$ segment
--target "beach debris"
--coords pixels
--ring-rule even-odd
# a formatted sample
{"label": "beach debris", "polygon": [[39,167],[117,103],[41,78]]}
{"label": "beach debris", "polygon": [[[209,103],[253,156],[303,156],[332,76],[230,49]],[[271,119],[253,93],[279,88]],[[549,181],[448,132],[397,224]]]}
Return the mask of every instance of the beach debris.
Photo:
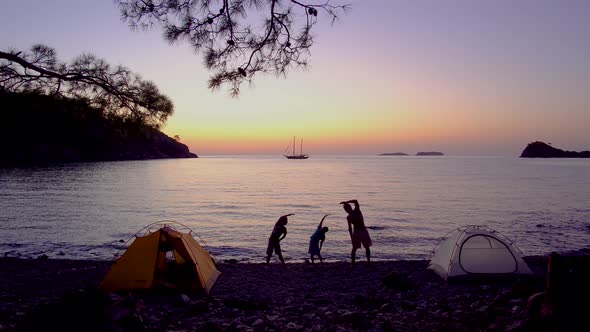
{"label": "beach debris", "polygon": [[258,318],[250,325],[255,328],[258,327],[262,327],[265,323],[263,319]]}
{"label": "beach debris", "polygon": [[180,297],[183,303],[188,304],[190,304],[192,301],[189,296],[188,296],[185,294],[181,294]]}

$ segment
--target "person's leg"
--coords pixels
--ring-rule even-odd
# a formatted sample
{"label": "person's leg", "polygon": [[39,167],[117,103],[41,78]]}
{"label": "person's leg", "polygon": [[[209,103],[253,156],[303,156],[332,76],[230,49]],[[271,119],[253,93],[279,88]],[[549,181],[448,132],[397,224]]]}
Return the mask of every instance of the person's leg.
{"label": "person's leg", "polygon": [[268,265],[272,256],[274,249],[275,249],[274,242],[272,242],[269,238],[269,242],[268,242],[266,254],[267,254],[266,263]]}
{"label": "person's leg", "polygon": [[323,264],[323,259],[320,253],[318,253],[318,256],[321,264]]}
{"label": "person's leg", "polygon": [[310,254],[310,256],[312,264],[314,264],[314,255],[312,254]]}
{"label": "person's leg", "polygon": [[281,263],[285,264],[284,258],[283,258],[281,249],[280,244],[277,244],[275,250],[278,256],[280,261],[281,261]]}
{"label": "person's leg", "polygon": [[370,247],[366,247],[366,252],[367,262],[370,263],[371,252],[370,251]]}
{"label": "person's leg", "polygon": [[353,265],[355,263],[356,253],[356,249],[354,246],[351,252],[351,259]]}

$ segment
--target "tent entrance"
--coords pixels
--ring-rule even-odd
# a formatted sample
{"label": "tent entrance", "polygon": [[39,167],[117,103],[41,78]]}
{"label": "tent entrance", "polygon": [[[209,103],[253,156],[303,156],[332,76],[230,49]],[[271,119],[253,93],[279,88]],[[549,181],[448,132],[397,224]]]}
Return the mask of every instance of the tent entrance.
{"label": "tent entrance", "polygon": [[190,255],[187,251],[180,238],[173,236],[167,232],[161,232],[159,250],[154,277],[154,286],[157,287],[184,289],[198,288],[200,280],[196,268],[196,263],[192,261]]}
{"label": "tent entrance", "polygon": [[488,234],[476,234],[465,239],[461,246],[459,256],[459,263],[462,269],[468,273],[501,273],[516,273],[518,266],[516,259],[512,252],[504,242]]}

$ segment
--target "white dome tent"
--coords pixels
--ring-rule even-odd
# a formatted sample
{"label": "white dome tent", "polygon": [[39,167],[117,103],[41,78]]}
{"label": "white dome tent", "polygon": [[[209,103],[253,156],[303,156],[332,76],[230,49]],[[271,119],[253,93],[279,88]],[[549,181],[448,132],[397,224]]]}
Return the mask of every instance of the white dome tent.
{"label": "white dome tent", "polygon": [[493,277],[508,277],[518,275],[529,275],[533,273],[522,258],[522,253],[513,242],[499,232],[483,226],[470,225],[457,228],[444,236],[435,247],[428,268],[440,275],[445,280],[473,279]]}

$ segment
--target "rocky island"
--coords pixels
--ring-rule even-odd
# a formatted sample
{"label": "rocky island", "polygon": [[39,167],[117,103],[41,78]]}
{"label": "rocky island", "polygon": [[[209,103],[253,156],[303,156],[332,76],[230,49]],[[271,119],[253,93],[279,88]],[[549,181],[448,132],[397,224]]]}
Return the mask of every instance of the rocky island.
{"label": "rocky island", "polygon": [[590,158],[590,151],[583,151],[579,152],[573,151],[566,151],[556,148],[555,148],[548,144],[540,141],[534,141],[536,142],[529,143],[526,147],[522,152],[520,156],[522,158]]}
{"label": "rocky island", "polygon": [[408,156],[408,154],[401,152],[395,152],[393,153],[382,153],[378,155],[380,156]]}
{"label": "rocky island", "polygon": [[445,155],[441,152],[437,152],[434,151],[430,152],[418,152],[417,151],[416,156],[441,156]]}

